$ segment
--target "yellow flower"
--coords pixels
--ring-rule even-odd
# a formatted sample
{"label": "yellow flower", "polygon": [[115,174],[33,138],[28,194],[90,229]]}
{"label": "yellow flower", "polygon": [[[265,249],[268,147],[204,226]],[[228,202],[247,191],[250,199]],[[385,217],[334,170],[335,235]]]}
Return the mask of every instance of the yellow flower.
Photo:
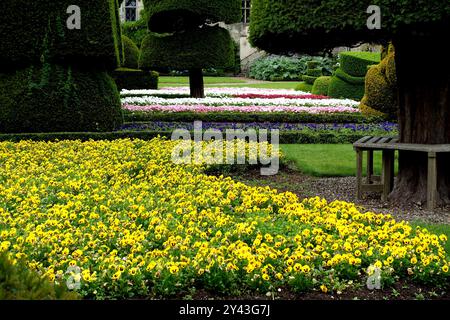
{"label": "yellow flower", "polygon": [[449,271],[449,266],[448,265],[444,265],[443,267],[442,265],[442,270],[445,274],[446,273]]}
{"label": "yellow flower", "polygon": [[306,265],[302,267],[302,272],[305,273],[309,273],[311,269],[308,265]]}
{"label": "yellow flower", "polygon": [[112,277],[113,280],[118,280],[121,276],[122,273],[119,271],[117,271]]}
{"label": "yellow flower", "polygon": [[262,276],[262,279],[266,281],[270,280],[270,276],[267,274],[265,272]]}
{"label": "yellow flower", "polygon": [[417,264],[418,261],[416,257],[412,257],[414,258],[411,258],[410,262],[412,263],[410,264]]}
{"label": "yellow flower", "polygon": [[328,291],[328,289],[326,285],[321,285],[320,288],[323,293],[327,293]]}
{"label": "yellow flower", "polygon": [[174,265],[173,265],[169,267],[169,270],[171,274],[176,274],[180,271],[179,270],[178,266]]}

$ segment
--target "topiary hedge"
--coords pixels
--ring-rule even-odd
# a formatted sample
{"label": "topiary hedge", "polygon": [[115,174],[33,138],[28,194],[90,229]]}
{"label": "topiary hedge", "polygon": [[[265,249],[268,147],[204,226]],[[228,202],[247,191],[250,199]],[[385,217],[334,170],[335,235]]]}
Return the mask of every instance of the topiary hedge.
{"label": "topiary hedge", "polygon": [[116,84],[119,91],[123,89],[133,90],[144,89],[158,89],[159,74],[154,71],[149,71],[151,72],[136,69],[120,68],[115,70],[112,74],[112,76]]}
{"label": "topiary hedge", "polygon": [[346,73],[351,76],[356,77],[365,77],[368,69],[368,66],[378,64],[381,58],[381,54],[372,52],[341,52],[340,55],[340,68]]}
{"label": "topiary hedge", "polygon": [[140,52],[140,51],[136,44],[129,38],[125,36],[122,36],[123,48],[124,53],[124,57],[122,65],[123,68],[137,69],[138,67],[138,63]]}
{"label": "topiary hedge", "polygon": [[295,88],[296,91],[309,92],[313,91],[312,90],[313,85],[305,82],[300,82]]}
{"label": "topiary hedge", "polygon": [[120,126],[122,122],[122,115],[120,98],[115,84],[111,77],[104,71],[94,71],[84,68],[45,63],[41,66],[35,65],[15,71],[0,74],[0,132],[44,132],[67,131],[110,131]]}
{"label": "topiary hedge", "polygon": [[175,31],[180,27],[180,23],[185,25],[196,26],[200,25],[207,20],[211,22],[224,22],[228,24],[241,22],[241,0],[187,0],[144,0],[144,6],[148,13],[148,25],[150,31],[160,33],[171,32]]}
{"label": "topiary hedge", "polygon": [[360,85],[364,86],[365,81],[365,77],[358,77],[352,76],[343,71],[343,69],[339,68],[335,71],[334,76],[339,78],[344,81],[350,84],[356,85]]}
{"label": "topiary hedge", "polygon": [[[363,42],[375,42],[381,39],[392,39],[392,34],[415,29],[410,27],[418,24],[423,25],[441,21],[448,21],[450,14],[450,7],[446,0],[432,1],[402,0],[403,1],[380,0],[252,0],[252,21],[250,25],[250,41],[254,46],[271,53],[293,52],[304,53],[314,53],[342,46],[351,46]],[[382,28],[378,30],[368,30],[367,22],[370,15],[366,12],[370,5],[378,5],[382,11]]]}
{"label": "topiary hedge", "polygon": [[121,34],[117,0],[104,0],[100,1],[82,0],[76,1],[76,5],[80,7],[81,13],[81,30],[69,30],[65,24],[70,15],[67,11],[67,7],[74,4],[72,0],[57,0],[53,1],[43,0],[15,0],[15,1],[2,1],[2,15],[0,25],[0,69],[4,70],[27,66],[31,64],[40,63],[44,52],[48,61],[55,63],[66,63],[87,64],[108,69],[115,69],[121,62]]}
{"label": "topiary hedge", "polygon": [[162,36],[154,34],[149,34],[144,38],[141,49],[142,51],[139,61],[139,69],[149,70],[155,67],[170,67],[176,70],[184,70],[198,68],[223,67],[222,68],[234,66],[234,47],[232,38],[227,30],[217,26],[211,27],[205,27],[167,36]]}
{"label": "topiary hedge", "polygon": [[312,94],[318,95],[322,95],[326,96],[328,95],[329,87],[331,81],[331,77],[329,76],[321,76],[323,77],[318,77],[315,81],[312,90],[311,89]]}
{"label": "topiary hedge", "polygon": [[358,84],[352,84],[347,82],[336,76],[333,76],[330,82],[329,88],[328,95],[333,98],[343,98],[357,100],[361,100],[364,95],[364,85]]}
{"label": "topiary hedge", "polygon": [[361,112],[368,115],[383,115],[392,119],[396,119],[398,107],[396,74],[395,69],[395,54],[393,46],[389,45],[389,54],[382,60],[380,64],[372,67],[369,70],[366,77],[366,82],[365,95],[362,100],[360,106]]}

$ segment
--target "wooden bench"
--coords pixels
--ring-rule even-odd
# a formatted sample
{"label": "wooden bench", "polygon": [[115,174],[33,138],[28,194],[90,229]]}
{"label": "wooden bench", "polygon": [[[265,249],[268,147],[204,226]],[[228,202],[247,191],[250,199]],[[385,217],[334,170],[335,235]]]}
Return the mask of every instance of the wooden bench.
{"label": "wooden bench", "polygon": [[[429,210],[433,210],[436,206],[437,196],[437,163],[436,159],[438,153],[450,153],[450,144],[428,144],[430,145],[399,143],[397,137],[381,137],[367,136],[354,143],[354,149],[357,155],[357,198],[361,200],[363,192],[381,192],[383,201],[387,201],[389,194],[393,191],[394,177],[395,151],[399,150],[417,152],[424,152],[428,154],[427,198],[427,205]],[[381,176],[374,176],[373,165],[373,151],[382,151],[382,172]],[[362,169],[363,171],[363,152],[367,151],[367,159],[366,180],[363,184]]]}

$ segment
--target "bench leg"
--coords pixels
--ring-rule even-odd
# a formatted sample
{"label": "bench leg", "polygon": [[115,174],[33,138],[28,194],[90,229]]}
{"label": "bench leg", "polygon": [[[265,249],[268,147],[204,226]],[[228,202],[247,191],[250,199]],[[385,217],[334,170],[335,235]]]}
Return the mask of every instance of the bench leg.
{"label": "bench leg", "polygon": [[374,170],[373,169],[373,150],[368,150],[367,153],[367,159],[366,178],[366,182],[367,184],[371,184],[372,182],[372,178]]}
{"label": "bench leg", "polygon": [[356,152],[357,172],[357,199],[360,200],[362,199],[362,177],[363,157],[363,152],[361,149],[357,149]]}
{"label": "bench leg", "polygon": [[395,151],[387,150],[383,150],[382,155],[382,180],[383,186],[382,201],[387,201],[388,199],[389,194],[391,193],[393,189],[394,177],[394,167]]}
{"label": "bench leg", "polygon": [[427,206],[430,211],[435,209],[436,208],[437,196],[437,168],[436,153],[434,152],[429,152],[428,155],[428,164],[427,187]]}

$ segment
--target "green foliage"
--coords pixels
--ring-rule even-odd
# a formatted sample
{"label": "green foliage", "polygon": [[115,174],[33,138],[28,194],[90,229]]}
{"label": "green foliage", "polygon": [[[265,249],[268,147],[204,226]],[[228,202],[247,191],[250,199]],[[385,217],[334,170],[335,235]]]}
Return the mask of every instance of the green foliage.
{"label": "green foliage", "polygon": [[347,82],[336,76],[333,76],[330,82],[328,96],[335,98],[345,98],[357,100],[361,100],[364,94],[364,85],[358,84],[352,84]]}
{"label": "green foliage", "polygon": [[358,77],[352,76],[348,74],[340,68],[339,68],[335,71],[334,76],[339,78],[344,81],[348,83],[356,85],[360,85],[364,86],[365,81],[365,77]]}
{"label": "green foliage", "polygon": [[308,69],[306,75],[314,77],[317,77],[315,78],[322,76],[322,70],[320,69]]}
{"label": "green foliage", "polygon": [[391,49],[386,57],[382,60],[380,64],[370,68],[367,74],[366,79],[365,95],[361,102],[360,108],[362,113],[369,115],[375,115],[384,114],[389,118],[394,119],[397,117],[398,103],[396,94],[397,92],[397,87],[395,69],[395,54],[393,48]]}
{"label": "green foliage", "polygon": [[205,113],[183,112],[176,113],[162,112],[135,112],[125,111],[124,116],[126,122],[189,122],[199,121],[208,122],[238,122],[242,123],[263,122],[307,123],[371,123],[383,121],[383,117],[366,117],[359,113],[320,114],[296,113],[269,113],[253,113],[231,112]]}
{"label": "green foliage", "polygon": [[23,67],[41,62],[43,57],[48,61],[56,63],[75,63],[79,65],[88,65],[100,68],[115,69],[120,64],[121,56],[120,25],[118,19],[117,0],[104,0],[100,1],[78,0],[75,4],[81,8],[81,30],[69,30],[65,24],[69,16],[67,9],[74,2],[69,0],[48,1],[44,0],[16,0],[2,2],[2,17],[0,24],[0,57],[1,55],[0,66],[3,70],[7,69],[11,70],[17,67]]}
{"label": "green foliage", "polygon": [[26,268],[24,263],[20,262],[12,263],[5,254],[0,254],[0,300],[72,300],[79,299],[78,295],[68,291],[64,285],[53,285],[49,280],[42,278],[36,273]]}
{"label": "green foliage", "polygon": [[235,54],[233,42],[228,31],[222,28],[216,26],[214,27],[205,27],[167,36],[152,34],[148,34],[144,39],[141,50],[141,54],[139,64],[140,69],[149,70],[159,67],[168,67],[178,70],[184,70],[198,68],[221,67],[230,67],[234,66]]}
{"label": "green foliage", "polygon": [[140,53],[139,49],[135,43],[129,38],[125,36],[122,36],[123,47],[124,53],[124,61],[122,65],[124,68],[137,69],[138,67],[138,62]]}
{"label": "green foliage", "polygon": [[311,92],[312,90],[313,85],[310,84],[305,82],[302,82],[298,84],[295,89],[296,91]]}
{"label": "green foliage", "polygon": [[[430,25],[434,23],[444,23],[450,18],[450,6],[448,1],[427,1],[407,0],[398,1],[384,0],[279,0],[252,0],[252,21],[250,25],[250,40],[253,45],[269,52],[275,53],[292,51],[310,53],[341,46],[351,46],[361,42],[374,42],[380,39],[391,39],[392,34],[410,30],[416,25]],[[382,28],[378,30],[368,30],[367,25],[368,14],[367,9],[371,5],[379,5],[382,9]]]}
{"label": "green foliage", "polygon": [[380,61],[381,53],[365,52],[341,52],[340,55],[340,68],[346,73],[351,76],[356,77],[365,77],[368,69],[368,66],[378,64]]}
{"label": "green foliage", "polygon": [[153,71],[149,72],[136,69],[119,68],[113,72],[112,76],[119,90],[126,89],[130,90],[141,89],[158,89],[158,84],[159,74]]}
{"label": "green foliage", "polygon": [[331,74],[333,65],[336,63],[334,58],[315,57],[307,56],[298,57],[276,56],[271,55],[271,56],[261,58],[254,61],[250,67],[250,71],[249,76],[259,80],[268,80],[270,81],[274,78],[280,79],[287,81],[298,80],[301,75],[307,72],[309,62],[314,62],[313,66],[317,69],[320,69],[323,74]]}
{"label": "green foliage", "polygon": [[140,19],[136,21],[127,21],[122,23],[122,34],[128,37],[140,48],[143,40],[146,35],[147,35],[148,31],[147,21],[146,16],[146,12],[145,10],[141,12],[141,14]]}
{"label": "green foliage", "polygon": [[0,74],[0,132],[43,132],[66,131],[106,131],[115,129],[122,124],[122,116],[120,98],[114,81],[104,71],[93,71],[74,67],[46,63],[42,64],[6,73]]}
{"label": "green foliage", "polygon": [[217,22],[236,23],[241,21],[241,1],[239,0],[158,0],[144,0],[144,5],[148,14],[148,21],[149,29],[153,32],[161,33],[179,31],[180,25],[186,29],[194,28],[208,21],[213,23]]}
{"label": "green foliage", "polygon": [[[78,140],[82,141],[97,140],[103,140],[132,139],[151,140],[159,136],[171,139],[172,131],[117,131],[115,132],[104,132],[100,133],[84,132],[76,132],[70,133],[66,132],[54,133],[4,134],[0,134],[0,141],[9,141],[16,142],[26,140],[39,141]],[[287,144],[336,144],[353,143],[367,135],[367,132],[347,132],[323,131],[304,130],[300,131],[280,131],[280,143]],[[270,139],[270,133],[268,138]]]}
{"label": "green foliage", "polygon": [[[306,84],[310,85],[312,86],[317,78],[318,77],[313,76],[303,75],[302,78]],[[312,90],[312,87],[311,88]]]}
{"label": "green foliage", "polygon": [[328,94],[329,86],[331,81],[331,77],[329,76],[321,76],[323,77],[318,77],[315,81],[311,93],[317,95],[322,95],[327,96]]}

